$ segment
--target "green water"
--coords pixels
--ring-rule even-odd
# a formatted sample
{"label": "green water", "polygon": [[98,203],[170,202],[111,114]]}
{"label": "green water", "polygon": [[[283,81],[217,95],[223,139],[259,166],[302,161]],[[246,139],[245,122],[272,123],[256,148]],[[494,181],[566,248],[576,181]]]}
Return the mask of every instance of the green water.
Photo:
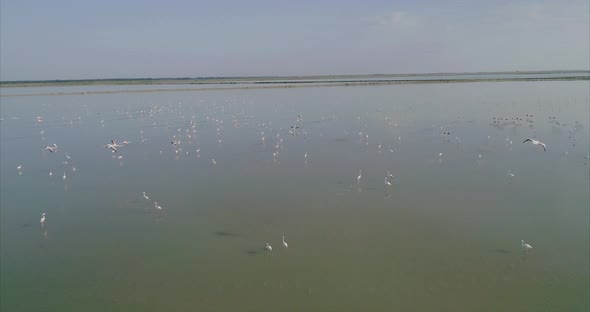
{"label": "green water", "polygon": [[[590,85],[587,81],[561,82],[552,81],[215,91],[8,97],[0,97],[0,257],[0,309],[4,311],[585,311],[590,309],[590,252],[589,143]],[[132,141],[114,154],[103,146],[112,139]],[[522,141],[533,136],[547,144],[547,151]],[[529,253],[521,250],[521,239],[535,247]],[[41,149],[54,143],[60,147],[55,154]],[[393,175],[391,188],[383,183],[388,171]],[[48,213],[44,229],[39,222],[42,212]],[[295,134],[288,133],[291,125],[300,125]],[[263,250],[267,242],[273,246],[273,252]],[[282,247],[282,234],[290,247]],[[153,200],[164,208],[156,211]],[[177,147],[169,142],[181,139]],[[141,197],[144,190],[151,199]]]}

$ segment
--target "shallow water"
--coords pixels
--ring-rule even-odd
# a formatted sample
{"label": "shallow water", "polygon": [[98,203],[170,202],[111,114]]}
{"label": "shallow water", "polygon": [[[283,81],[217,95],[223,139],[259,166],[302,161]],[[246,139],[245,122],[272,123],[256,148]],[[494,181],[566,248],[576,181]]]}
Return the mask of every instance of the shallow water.
{"label": "shallow water", "polygon": [[[0,104],[0,214],[0,306],[2,311],[303,311],[307,310],[336,311],[587,311],[590,307],[590,281],[589,144],[590,86],[588,81],[548,81],[312,88],[46,96],[2,97]],[[103,146],[112,139],[132,142],[113,153]],[[547,144],[547,151],[522,140],[533,136]],[[522,239],[535,248],[525,254],[519,245]],[[60,147],[55,154],[41,149],[54,143]],[[48,213],[44,229],[39,225],[40,213]],[[393,175],[390,187],[383,183],[388,171]],[[272,244],[273,252],[263,250],[266,242]],[[281,246],[283,233],[290,247]],[[290,134],[290,125],[301,127]],[[163,210],[153,208],[156,200]],[[151,199],[141,197],[144,190]]]}

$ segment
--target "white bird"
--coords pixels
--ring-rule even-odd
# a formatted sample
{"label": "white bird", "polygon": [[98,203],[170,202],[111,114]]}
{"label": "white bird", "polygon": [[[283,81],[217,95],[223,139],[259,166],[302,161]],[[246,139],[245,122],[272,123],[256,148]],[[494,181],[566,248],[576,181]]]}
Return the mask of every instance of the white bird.
{"label": "white bird", "polygon": [[126,145],[130,144],[132,142],[125,140],[121,142],[121,144]]}
{"label": "white bird", "polygon": [[149,200],[149,198],[146,194],[146,192],[143,192],[143,197],[147,200]]}
{"label": "white bird", "polygon": [[52,171],[49,171],[49,176],[51,177],[53,175]]}
{"label": "white bird", "polygon": [[42,218],[41,216],[40,222],[42,226],[43,228],[44,226],[44,225],[46,217],[46,213],[42,213]]}
{"label": "white bird", "polygon": [[56,144],[53,144],[53,146],[48,146],[43,149],[46,150],[47,150],[52,153],[56,151],[58,147],[57,146]]}
{"label": "white bird", "polygon": [[527,243],[524,242],[524,240],[521,240],[521,247],[526,250],[534,249],[533,248],[533,247]]}
{"label": "white bird", "polygon": [[106,148],[110,148],[112,151],[117,152],[117,148],[116,150],[117,145],[114,140],[111,140],[111,143],[107,143],[105,146]]}
{"label": "white bird", "polygon": [[389,180],[388,182],[388,177],[385,177],[385,184],[388,186],[392,186],[392,184]]}
{"label": "white bird", "polygon": [[359,171],[359,175],[357,177],[357,183],[361,183],[360,182],[362,178],[362,173],[360,168]]}
{"label": "white bird", "polygon": [[544,143],[534,139],[528,138],[527,139],[523,141],[523,143],[530,142],[531,142],[536,145],[538,145],[542,147],[543,147],[544,151],[546,151],[546,144],[544,144]]}
{"label": "white bird", "polygon": [[66,175],[65,170],[62,178],[65,182],[66,178]]}
{"label": "white bird", "polygon": [[20,164],[17,166],[17,170],[19,170],[19,172],[22,168],[22,164]]}
{"label": "white bird", "polygon": [[155,202],[154,201],[155,208],[159,210],[162,210],[162,207],[157,204],[159,203]]}
{"label": "white bird", "polygon": [[272,251],[272,249],[271,245],[267,242],[265,248],[267,251]]}
{"label": "white bird", "polygon": [[284,235],[282,237],[282,242],[284,247],[287,248],[288,248],[288,244],[285,242]]}

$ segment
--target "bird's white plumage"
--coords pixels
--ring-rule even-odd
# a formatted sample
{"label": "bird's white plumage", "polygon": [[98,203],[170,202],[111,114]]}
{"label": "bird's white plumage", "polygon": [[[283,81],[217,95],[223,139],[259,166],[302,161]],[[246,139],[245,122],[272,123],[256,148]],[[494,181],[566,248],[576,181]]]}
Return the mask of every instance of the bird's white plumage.
{"label": "bird's white plumage", "polygon": [[529,244],[524,242],[524,240],[521,240],[521,247],[526,250],[529,250],[534,248]]}
{"label": "bird's white plumage", "polygon": [[53,144],[53,146],[47,146],[43,149],[45,150],[49,150],[48,151],[53,153],[54,152],[56,151],[58,147],[57,146],[56,144]]}
{"label": "bird's white plumage", "polygon": [[523,141],[523,143],[530,142],[534,144],[534,145],[538,145],[542,147],[544,150],[545,152],[546,150],[546,144],[540,141],[534,139],[528,138],[527,139]]}

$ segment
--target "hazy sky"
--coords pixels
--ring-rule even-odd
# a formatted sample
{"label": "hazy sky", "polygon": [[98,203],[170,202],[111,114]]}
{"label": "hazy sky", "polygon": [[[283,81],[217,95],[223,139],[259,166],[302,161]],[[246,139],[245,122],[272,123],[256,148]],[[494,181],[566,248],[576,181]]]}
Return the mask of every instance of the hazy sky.
{"label": "hazy sky", "polygon": [[0,0],[0,80],[72,79],[95,78],[232,76],[347,74],[577,69],[590,69],[590,0],[560,1],[515,0],[511,1],[411,1],[313,1],[309,0],[187,1],[130,1]]}

